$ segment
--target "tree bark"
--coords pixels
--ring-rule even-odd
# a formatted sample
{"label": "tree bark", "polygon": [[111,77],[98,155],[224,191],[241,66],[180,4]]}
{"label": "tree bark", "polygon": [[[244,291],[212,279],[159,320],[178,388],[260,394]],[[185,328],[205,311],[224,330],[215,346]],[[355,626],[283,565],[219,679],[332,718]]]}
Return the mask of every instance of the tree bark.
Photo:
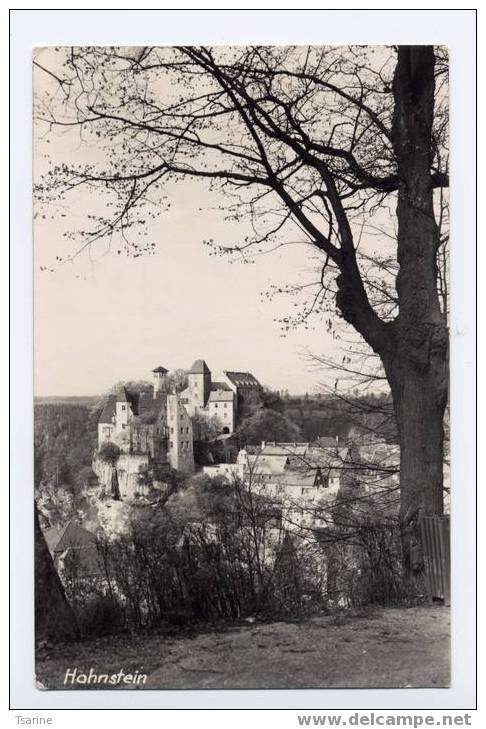
{"label": "tree bark", "polygon": [[68,602],[60,579],[56,571],[39,523],[37,507],[34,501],[35,559],[35,639],[37,644],[44,640],[53,642],[74,640],[79,637],[79,633],[74,613]]}
{"label": "tree bark", "polygon": [[391,384],[400,442],[400,511],[399,515],[405,568],[409,571],[418,571],[422,566],[419,526],[420,517],[424,515],[443,514],[443,424],[444,412],[447,399],[447,389],[442,378],[437,378],[434,372],[429,371],[420,374],[410,370],[409,363],[405,361],[402,365],[397,361],[389,378]]}
{"label": "tree bark", "polygon": [[438,289],[437,251],[439,244],[439,232],[434,213],[433,186],[431,171],[433,144],[432,129],[434,109],[434,52],[431,46],[406,46],[399,49],[393,87],[395,103],[392,139],[397,165],[399,184],[397,208],[398,237],[397,242],[397,256],[399,267],[396,284],[400,312],[394,321],[386,324],[374,314],[364,293],[357,284],[358,276],[351,265],[343,259],[338,284],[337,304],[345,319],[357,329],[381,359],[391,388],[400,441],[400,521],[405,567],[410,571],[421,567],[419,520],[421,515],[441,514],[443,510],[443,420],[448,394],[448,335],[445,317],[440,308]]}
{"label": "tree bark", "polygon": [[390,341],[382,356],[392,392],[399,431],[401,459],[400,470],[401,505],[400,516],[405,564],[408,568],[420,567],[418,521],[422,514],[441,514],[443,510],[443,421],[448,393],[448,335],[445,317],[441,311],[437,287],[437,252],[439,244],[439,233],[434,213],[433,189],[431,175],[432,151],[432,129],[434,105],[434,52],[432,47],[409,46],[400,47],[394,81],[395,111],[392,138],[398,165],[399,185],[397,209],[399,271],[396,284],[399,302],[399,314],[392,326]]}

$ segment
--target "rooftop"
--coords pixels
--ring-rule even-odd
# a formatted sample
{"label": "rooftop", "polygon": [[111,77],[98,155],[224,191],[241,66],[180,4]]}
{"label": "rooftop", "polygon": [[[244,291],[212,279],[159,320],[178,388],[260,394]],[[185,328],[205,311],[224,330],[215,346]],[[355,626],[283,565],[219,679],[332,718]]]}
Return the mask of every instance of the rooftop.
{"label": "rooftop", "polygon": [[234,393],[229,388],[225,390],[220,390],[212,389],[209,396],[208,402],[232,402],[234,398]]}
{"label": "rooftop", "polygon": [[116,394],[116,402],[130,402],[130,400],[129,395],[127,389],[123,386],[121,387],[120,387]]}
{"label": "rooftop", "polygon": [[116,399],[114,395],[110,395],[107,400],[105,404],[99,419],[99,423],[107,423],[111,424],[115,415],[116,407]]}
{"label": "rooftop", "polygon": [[231,388],[229,387],[227,383],[213,381],[211,384],[211,390],[222,390],[232,392]]}
{"label": "rooftop", "polygon": [[193,364],[190,370],[189,369],[189,374],[210,374],[210,371],[206,363],[203,359],[197,359]]}
{"label": "rooftop", "polygon": [[69,521],[59,528],[54,527],[44,530],[44,536],[51,554],[62,552],[70,548],[78,548],[91,546],[96,544],[96,538],[94,534],[85,529],[75,522]]}
{"label": "rooftop", "polygon": [[249,387],[260,388],[261,386],[257,379],[254,376],[254,375],[248,372],[228,371],[224,371],[224,373],[233,384],[237,386],[244,387]]}

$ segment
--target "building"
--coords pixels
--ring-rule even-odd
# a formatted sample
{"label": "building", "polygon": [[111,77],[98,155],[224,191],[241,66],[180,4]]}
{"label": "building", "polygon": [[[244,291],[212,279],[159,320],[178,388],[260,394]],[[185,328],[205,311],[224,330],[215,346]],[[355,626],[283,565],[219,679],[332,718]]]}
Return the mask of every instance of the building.
{"label": "building", "polygon": [[228,386],[235,395],[236,399],[236,410],[241,411],[244,406],[261,399],[262,391],[262,387],[256,378],[250,372],[228,371],[223,371],[222,376],[222,383]]}
{"label": "building", "polygon": [[258,449],[240,449],[236,464],[219,464],[202,468],[203,472],[211,478],[222,477],[229,481],[237,479],[255,494],[268,499],[278,506],[284,519],[289,523],[301,526],[319,525],[323,518],[315,515],[323,512],[323,506],[335,500],[340,488],[342,467],[347,455],[347,448],[339,447],[334,440],[332,448],[304,442],[290,443],[263,442]]}
{"label": "building", "polygon": [[[225,372],[220,380],[213,381],[211,372],[204,359],[197,359],[187,374],[187,387],[180,393],[172,392],[167,369],[161,365],[152,370],[152,387],[146,391],[135,393],[123,387],[108,397],[98,422],[98,449],[109,443],[115,444],[121,451],[116,467],[121,496],[128,497],[145,492],[144,476],[151,464],[168,464],[173,468],[184,473],[192,473],[194,469],[193,440],[198,437],[196,421],[201,417],[211,419],[217,423],[221,434],[231,434],[235,429],[239,403],[251,392],[258,395],[263,390],[255,377],[249,373]],[[93,467],[105,488],[105,493],[110,493],[113,476],[113,464],[103,464],[98,456]]]}
{"label": "building", "polygon": [[218,419],[222,434],[231,434],[235,428],[238,414],[245,402],[249,402],[250,396],[255,400],[261,398],[262,388],[259,382],[251,373],[224,371],[219,379],[213,381],[211,371],[204,360],[198,359],[193,364],[188,373],[188,386],[180,394],[182,401],[191,417],[198,415],[205,417]]}
{"label": "building", "polygon": [[267,498],[280,506],[287,521],[299,526],[326,527],[332,523],[333,505],[338,497],[345,501],[349,498],[356,511],[369,510],[370,503],[387,515],[395,513],[399,504],[398,446],[381,442],[363,445],[344,445],[336,439],[321,438],[316,442],[281,443],[263,442],[260,447],[240,450],[236,463],[204,467],[203,472],[212,478],[221,476],[230,482],[236,478],[254,493]]}
{"label": "building", "polygon": [[100,450],[105,443],[113,443],[119,447],[123,455],[136,457],[145,456],[145,460],[140,466],[145,467],[151,461],[158,463],[168,463],[172,468],[187,473],[194,472],[193,441],[192,422],[180,396],[175,393],[169,393],[165,380],[168,371],[162,367],[157,367],[153,372],[153,386],[151,391],[131,393],[124,387],[109,397],[101,414],[98,425],[98,446]]}
{"label": "building", "polygon": [[89,578],[101,575],[102,569],[98,553],[95,535],[71,520],[60,528],[54,527],[43,530],[44,537],[55,566],[60,575],[70,578]]}

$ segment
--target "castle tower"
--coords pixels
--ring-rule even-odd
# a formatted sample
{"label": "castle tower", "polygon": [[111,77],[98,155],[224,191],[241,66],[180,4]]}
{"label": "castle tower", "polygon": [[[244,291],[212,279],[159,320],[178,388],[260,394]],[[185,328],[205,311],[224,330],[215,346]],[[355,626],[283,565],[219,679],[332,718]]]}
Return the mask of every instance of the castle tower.
{"label": "castle tower", "polygon": [[122,386],[118,391],[115,397],[116,399],[115,424],[117,433],[119,433],[127,428],[131,415],[131,408],[126,388]]}
{"label": "castle tower", "polygon": [[211,389],[211,373],[207,365],[204,360],[200,359],[195,361],[188,373],[188,380],[189,400],[194,411],[204,408],[208,400]]}
{"label": "castle tower", "polygon": [[168,370],[161,366],[157,366],[152,372],[153,376],[153,395],[155,399],[161,391],[166,390],[165,384],[166,382],[165,377],[168,371]]}
{"label": "castle tower", "polygon": [[170,465],[175,469],[184,473],[191,473],[194,471],[193,438],[192,422],[185,408],[177,394],[169,394],[167,397],[167,419],[168,441],[168,449],[167,454]]}

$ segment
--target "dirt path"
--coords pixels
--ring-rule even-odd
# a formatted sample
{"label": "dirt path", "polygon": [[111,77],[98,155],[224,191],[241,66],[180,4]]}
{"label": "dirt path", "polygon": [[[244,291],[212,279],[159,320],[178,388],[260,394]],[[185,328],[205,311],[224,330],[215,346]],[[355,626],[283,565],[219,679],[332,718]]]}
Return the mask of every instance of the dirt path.
{"label": "dirt path", "polygon": [[315,617],[300,623],[281,622],[240,627],[221,632],[204,633],[192,638],[167,638],[152,636],[120,646],[113,637],[108,641],[85,644],[76,651],[73,646],[38,662],[38,678],[48,687],[61,687],[66,667],[78,666],[80,671],[89,671],[90,666],[100,673],[142,669],[149,676],[144,688],[309,688],[342,687],[441,687],[449,685],[449,610],[441,606],[421,606],[417,607],[377,610],[343,618]]}

